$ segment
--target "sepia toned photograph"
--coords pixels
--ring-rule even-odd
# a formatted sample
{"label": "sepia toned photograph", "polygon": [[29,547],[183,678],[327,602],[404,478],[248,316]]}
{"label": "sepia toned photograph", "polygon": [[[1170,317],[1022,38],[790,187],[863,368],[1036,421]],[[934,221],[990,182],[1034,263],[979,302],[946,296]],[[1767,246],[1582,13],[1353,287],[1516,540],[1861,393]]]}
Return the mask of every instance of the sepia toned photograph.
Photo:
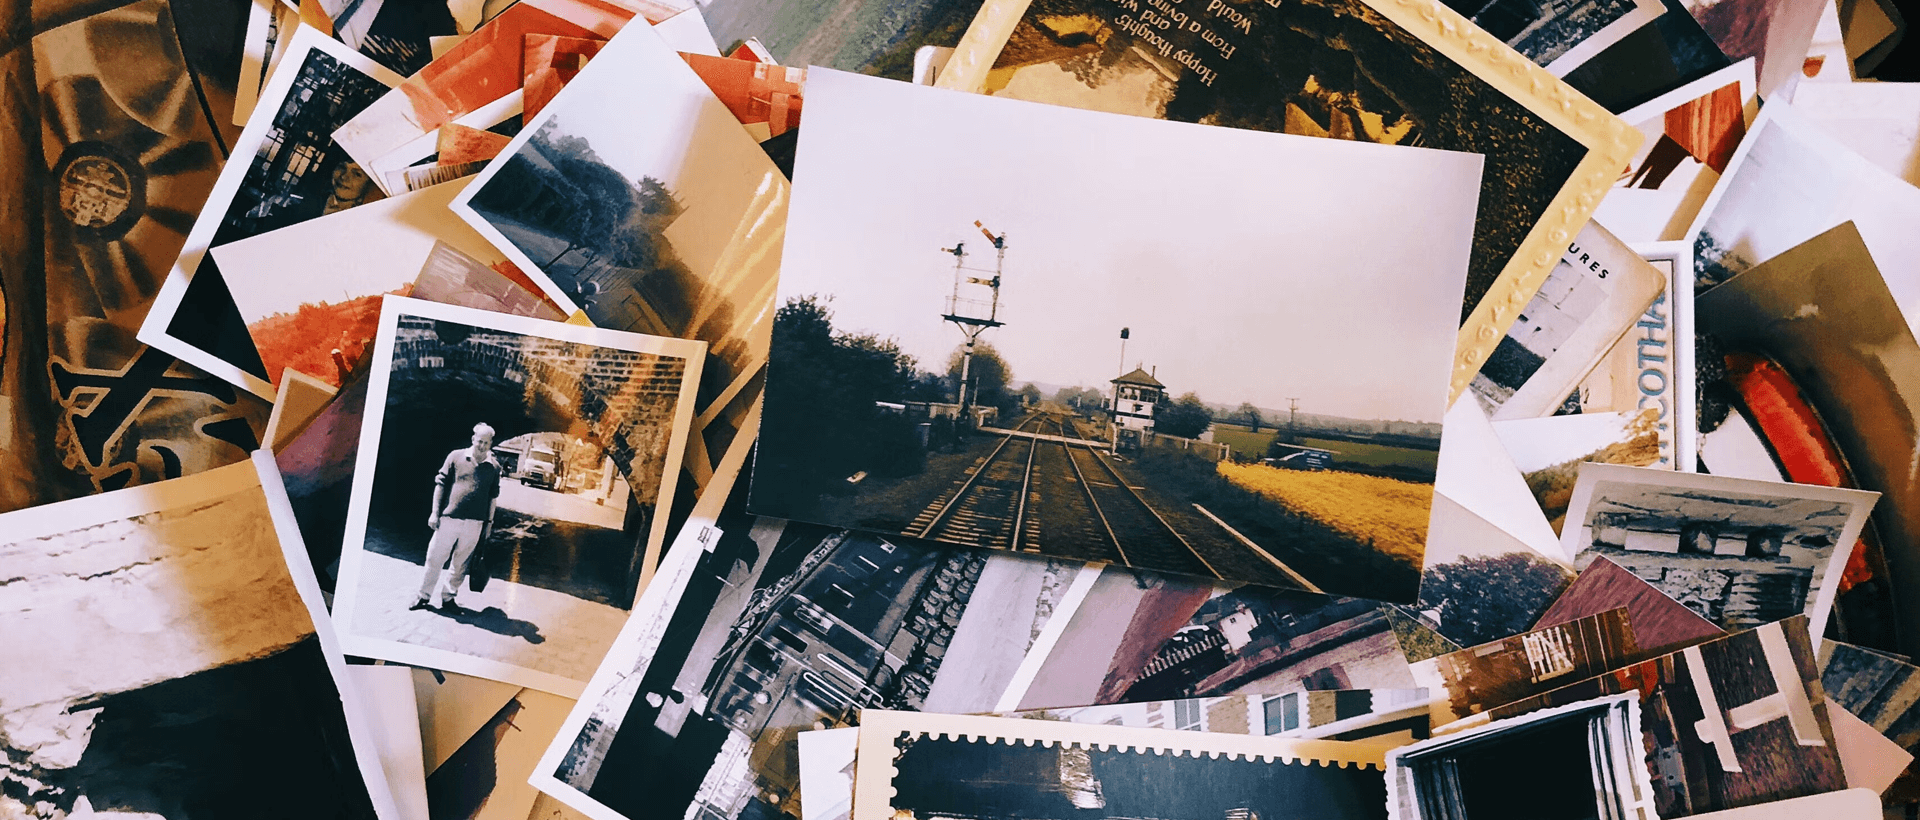
{"label": "sepia toned photograph", "polygon": [[580,718],[563,729],[537,779],[569,798],[633,820],[673,820],[692,815],[729,819],[801,814],[796,735],[804,730],[857,724],[862,709],[987,711],[1051,618],[1067,616],[1066,591],[1082,564],[940,547],[729,512],[704,542],[678,543],[673,557],[651,589],[660,588],[642,632],[622,637],[607,663],[621,673],[583,695]]}
{"label": "sepia toned photograph", "polygon": [[[700,411],[730,401],[752,382],[764,362],[788,191],[786,178],[687,64],[644,25],[611,40],[552,103],[539,113],[453,204],[453,209],[534,278],[562,308],[582,310],[598,327],[706,341],[709,351],[699,395]],[[629,103],[615,108],[603,104],[606,95],[617,95]]]}
{"label": "sepia toned photograph", "polygon": [[665,501],[672,498],[692,417],[692,391],[700,366],[701,343],[617,333],[388,296],[382,314],[354,467],[334,617],[354,654],[483,676],[575,698],[624,621],[666,538]]}
{"label": "sepia toned photograph", "polygon": [[9,626],[0,647],[0,760],[0,814],[18,818],[109,817],[221,818],[233,816],[235,806],[275,806],[274,815],[288,818],[399,820],[371,732],[369,704],[349,681],[317,590],[292,544],[281,541],[291,531],[272,501],[278,480],[265,453],[246,461],[175,480],[0,515],[0,562],[10,569],[0,616]]}
{"label": "sepia toned photograph", "polygon": [[1540,629],[1557,626],[1616,609],[1625,610],[1635,640],[1644,652],[1651,654],[1668,654],[1681,648],[1721,636],[1724,631],[1621,566],[1603,558],[1595,558],[1539,618],[1534,627]]}
{"label": "sepia toned photograph", "polygon": [[1815,625],[1824,629],[1836,595],[1840,571],[1853,551],[1879,493],[1868,491],[1741,479],[1589,462],[1580,466],[1563,533],[1563,546],[1580,567],[1601,556],[1630,570],[1719,627],[1737,631],[1803,613]]}
{"label": "sepia toned photograph", "polygon": [[1649,656],[1640,650],[1627,610],[1618,608],[1555,626],[1544,627],[1413,664],[1415,682],[1432,693],[1431,718],[1433,726],[1442,726],[1487,710],[1643,660]]}
{"label": "sepia toned photograph", "polygon": [[[1639,702],[1638,735],[1626,742],[1632,757],[1613,764],[1614,772],[1656,772],[1639,816],[1667,818],[1687,816],[1844,789],[1846,781],[1827,712],[1832,706],[1821,685],[1805,617],[1797,615],[1624,668],[1535,697],[1490,709],[1490,727],[1515,724],[1505,719],[1551,713],[1554,708],[1626,693]],[[1498,759],[1504,777],[1512,777],[1514,760],[1529,760],[1525,755]]]}
{"label": "sepia toned photograph", "polygon": [[[763,425],[749,506],[757,514],[1158,571],[1408,602],[1416,595],[1457,319],[1443,305],[1461,285],[1479,160],[1460,153],[1397,149],[1134,118],[962,94],[824,70],[809,75],[807,132],[816,147],[800,161],[780,283]],[[1361,305],[1394,335],[1355,334],[1339,305]],[[1389,188],[1413,209],[1386,219],[1370,192]],[[1111,209],[1111,201],[1209,202],[1206,207]],[[1122,157],[1156,155],[1151,171],[1117,171]],[[1048,182],[1015,199],[1003,192],[1038,177]],[[1231,235],[1264,236],[1259,247],[1220,241]],[[1046,146],[1083,145],[1064,158]],[[1284,265],[1266,248],[1285,245]],[[871,196],[883,188],[909,198]]]}
{"label": "sepia toned photograph", "polygon": [[868,711],[860,731],[853,819],[973,817],[1031,820],[1062,817],[1109,818],[1260,818],[1264,820],[1352,820],[1387,817],[1381,745],[1355,742],[1262,737],[990,717],[901,713]]}
{"label": "sepia toned photograph", "polygon": [[382,193],[362,168],[335,145],[330,132],[399,82],[399,76],[316,31],[302,27],[294,36],[282,65],[262,93],[259,104],[275,114],[253,118],[234,147],[235,161],[227,163],[139,332],[139,339],[270,401],[275,387],[210,247],[252,237],[382,198]]}

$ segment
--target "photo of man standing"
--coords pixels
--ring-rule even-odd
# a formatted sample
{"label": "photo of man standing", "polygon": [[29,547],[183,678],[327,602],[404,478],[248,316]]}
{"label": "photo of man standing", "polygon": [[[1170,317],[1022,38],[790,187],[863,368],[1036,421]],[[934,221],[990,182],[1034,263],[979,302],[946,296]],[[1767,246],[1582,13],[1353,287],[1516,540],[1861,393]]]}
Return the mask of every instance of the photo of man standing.
{"label": "photo of man standing", "polygon": [[457,606],[454,599],[467,574],[476,550],[490,536],[500,488],[501,468],[492,451],[495,429],[484,422],[474,425],[470,447],[449,452],[435,477],[435,489],[428,524],[434,533],[429,543],[421,585],[410,610],[443,609]]}

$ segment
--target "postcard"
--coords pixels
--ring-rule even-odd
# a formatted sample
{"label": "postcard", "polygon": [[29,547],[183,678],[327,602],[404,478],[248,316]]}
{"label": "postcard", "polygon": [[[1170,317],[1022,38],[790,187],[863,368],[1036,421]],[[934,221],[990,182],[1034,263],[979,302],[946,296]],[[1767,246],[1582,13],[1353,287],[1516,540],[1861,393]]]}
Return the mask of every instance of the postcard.
{"label": "postcard", "polygon": [[239,801],[276,807],[287,817],[399,819],[373,740],[371,707],[347,678],[345,663],[280,495],[269,453],[252,460],[170,481],[0,515],[0,557],[10,569],[3,609],[10,637],[0,644],[0,715],[7,725],[0,810],[28,817],[49,809],[64,816],[92,816],[97,809],[177,818],[212,817]]}
{"label": "postcard", "polygon": [[852,820],[922,817],[977,817],[1042,818],[1087,814],[1109,817],[1257,817],[1267,820],[1352,820],[1388,817],[1381,765],[1386,746],[1361,742],[1259,737],[1038,720],[866,710],[860,729]]}
{"label": "postcard", "polygon": [[407,295],[437,243],[494,267],[511,268],[512,264],[446,207],[471,181],[459,180],[400,195],[216,247],[211,251],[271,380],[277,384],[288,367],[338,387],[371,345],[383,295]]}
{"label": "postcard", "polygon": [[380,198],[380,193],[357,164],[337,148],[329,134],[334,124],[352,116],[401,78],[330,38],[302,26],[294,35],[283,65],[262,93],[260,110],[244,130],[232,154],[251,159],[226,164],[139,332],[140,340],[264,398],[271,399],[275,391],[209,248],[340,211]]}
{"label": "postcard", "polygon": [[1536,630],[1570,623],[1579,619],[1618,609],[1626,613],[1636,643],[1648,654],[1661,655],[1723,635],[1724,631],[1618,564],[1604,558],[1596,558],[1539,618],[1534,626]]}
{"label": "postcard", "polygon": [[[1920,189],[1880,169],[1825,133],[1787,104],[1764,108],[1691,229],[1695,247],[1695,288],[1699,293],[1845,222],[1853,222],[1874,259],[1884,261],[1920,256],[1920,233],[1910,229],[1920,218]],[[1920,277],[1900,276],[1886,282],[1905,316],[1920,316]]]}
{"label": "postcard", "polygon": [[390,296],[384,300],[357,452],[334,613],[344,643],[356,654],[482,676],[575,698],[617,633],[666,538],[665,503],[672,498],[692,419],[692,393],[701,365],[703,344],[524,318]]}
{"label": "postcard", "polygon": [[1732,64],[1679,0],[1662,0],[1666,11],[1650,24],[1638,28],[1563,76],[1565,82],[1609,111],[1621,114],[1671,91],[1723,69]]}
{"label": "postcard", "polygon": [[[1558,540],[1581,464],[1592,462],[1648,467],[1659,463],[1659,436],[1656,412],[1650,409],[1632,413],[1590,413],[1498,422],[1493,427]],[[1570,563],[1575,558],[1556,547],[1555,553]]]}
{"label": "postcard", "polygon": [[1564,253],[1468,384],[1494,421],[1542,417],[1553,413],[1620,338],[1626,335],[1662,292],[1665,277],[1597,221],[1590,221],[1568,244]]}
{"label": "postcard", "polygon": [[[783,257],[774,333],[786,357],[772,362],[750,507],[756,513],[942,541],[1407,602],[1416,596],[1456,316],[1447,305],[1463,281],[1479,161],[1474,155],[1331,141],[1130,117],[965,94],[817,70],[808,75],[808,140]],[[1224,463],[1233,445],[1210,440],[1211,404],[1306,418],[1264,437],[1269,464]],[[1349,332],[1318,303],[1360,299],[1398,332],[1332,347],[1312,340]],[[1359,192],[1391,184],[1424,218],[1397,217],[1390,241],[1368,226],[1383,213]],[[1283,188],[1302,197],[1246,209],[1111,209],[1102,203],[1131,200],[1265,202]],[[1270,356],[1256,378],[1219,356],[1221,349],[1287,350],[1308,345],[1315,357]],[[1073,386],[1085,409],[1070,412],[1057,397],[1023,410],[1023,381]],[[1236,280],[1235,299],[1222,301],[1208,286],[1172,286],[1179,269]],[[1113,172],[1144,152],[1158,158],[1150,176]],[[1283,242],[1298,265],[1276,270],[1264,243]],[[847,371],[877,354],[890,360],[884,371]],[[1044,146],[1074,144],[1066,159]]]}
{"label": "postcard", "polygon": [[1645,140],[1602,200],[1594,217],[1627,243],[1683,239],[1758,112],[1753,61],[1746,59],[1684,85],[1623,113],[1620,117],[1642,132]]}
{"label": "postcard", "polygon": [[1402,614],[1417,619],[1457,645],[1472,646],[1523,632],[1572,578],[1571,566],[1561,553],[1556,536],[1477,401],[1461,401],[1449,409],[1442,444],[1433,513],[1430,521],[1419,601]]}
{"label": "postcard", "polygon": [[787,195],[787,181],[694,72],[650,27],[634,26],[617,35],[453,202],[452,209],[538,282],[563,310],[582,310],[597,327],[706,341],[709,354],[698,399],[702,413],[730,402],[754,381],[767,356],[775,279],[780,267]]}
{"label": "postcard", "polygon": [[592,817],[675,820],[693,811],[732,818],[759,810],[800,814],[795,734],[808,729],[850,725],[872,707],[976,712],[992,709],[1024,657],[1051,623],[1072,615],[1071,583],[1082,573],[1083,564],[888,540],[868,533],[823,528],[737,514],[737,497],[717,524],[696,510],[594,680],[533,777],[535,785]]}
{"label": "postcard", "polygon": [[1416,663],[1412,668],[1416,683],[1431,693],[1430,714],[1433,726],[1443,725],[1656,656],[1641,649],[1626,610],[1618,608],[1538,629]]}
{"label": "postcard", "polygon": [[1868,252],[1871,239],[1852,225],[1841,225],[1701,295],[1697,308],[1700,332],[1720,345],[1729,383],[1763,444],[1760,452],[1776,454],[1788,481],[1858,487],[1881,491],[1873,534],[1840,583],[1840,639],[1862,644],[1894,645],[1894,632],[1920,628],[1920,611],[1892,605],[1887,565],[1910,566],[1915,555],[1920,509],[1914,502],[1915,480],[1909,457],[1920,436],[1911,419],[1920,402],[1919,376],[1909,364],[1920,352],[1887,280],[1880,277],[1879,251]]}
{"label": "postcard", "polygon": [[521,689],[425,778],[427,796],[433,808],[431,820],[527,820],[539,794],[527,781],[540,755],[574,704],[570,699],[531,689]]}
{"label": "postcard", "polygon": [[263,446],[278,453],[330,403],[338,391],[336,386],[289,368],[280,383],[263,439]]}
{"label": "postcard", "polygon": [[1845,565],[1880,493],[1801,484],[1786,484],[1589,462],[1580,466],[1563,531],[1563,548],[1582,566],[1602,556],[1631,571],[1723,629],[1743,629],[1805,613],[1818,636],[1825,628]]}
{"label": "postcard", "polygon": [[[373,160],[522,86],[521,62],[526,34],[547,34],[608,39],[634,17],[635,9],[618,4],[570,0],[522,0],[503,12],[348,121],[341,122],[331,134],[341,147],[358,162],[370,166]],[[656,6],[653,13],[663,15],[670,12]]]}
{"label": "postcard", "polygon": [[[1660,818],[1673,818],[1838,790],[1846,786],[1804,618],[1798,615],[1783,621],[1769,623],[1489,711],[1490,726],[1509,725],[1505,719],[1623,693],[1638,703],[1645,716],[1634,723],[1641,736],[1628,741],[1633,757],[1614,771],[1658,772],[1642,805]],[[1501,766],[1505,778],[1514,775],[1510,766]]]}
{"label": "postcard", "polygon": [[1692,338],[1692,288],[1687,286],[1687,272],[1691,270],[1691,244],[1681,241],[1636,244],[1633,249],[1663,277],[1663,289],[1648,308],[1581,381],[1561,409],[1583,413],[1620,413],[1633,418],[1652,410],[1659,451],[1655,465],[1689,471],[1697,470],[1697,453],[1694,346],[1677,341]]}
{"label": "postcard", "polygon": [[[1633,695],[1620,695],[1573,703],[1441,736],[1389,751],[1386,760],[1388,816],[1397,820],[1442,820],[1446,818],[1508,815],[1518,806],[1558,806],[1570,814],[1636,820],[1675,816],[1655,814],[1650,797],[1653,787],[1639,747],[1643,705]],[[1590,795],[1591,807],[1575,800]]]}
{"label": "postcard", "polygon": [[1548,257],[1586,222],[1599,197],[1639,144],[1638,133],[1453,11],[1429,0],[1313,0],[1299,3],[1211,4],[1198,12],[1103,0],[996,0],[986,3],[936,82],[942,87],[1110,112],[1302,135],[1480,153],[1484,162],[1451,385],[1456,397],[1492,351],[1493,344],[1554,267]]}

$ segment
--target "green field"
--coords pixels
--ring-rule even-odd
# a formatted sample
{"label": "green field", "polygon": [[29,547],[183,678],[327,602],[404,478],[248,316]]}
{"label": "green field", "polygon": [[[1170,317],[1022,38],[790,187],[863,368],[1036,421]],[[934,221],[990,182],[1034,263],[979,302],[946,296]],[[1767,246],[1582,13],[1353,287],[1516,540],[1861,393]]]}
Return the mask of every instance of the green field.
{"label": "green field", "polygon": [[[1437,451],[1304,437],[1299,442],[1304,446],[1328,449],[1336,452],[1335,461],[1376,467],[1401,466],[1432,471],[1437,465]],[[1213,429],[1214,440],[1228,445],[1239,460],[1256,460],[1266,456],[1268,448],[1278,434],[1277,429],[1263,428],[1258,434],[1243,426],[1215,422]]]}

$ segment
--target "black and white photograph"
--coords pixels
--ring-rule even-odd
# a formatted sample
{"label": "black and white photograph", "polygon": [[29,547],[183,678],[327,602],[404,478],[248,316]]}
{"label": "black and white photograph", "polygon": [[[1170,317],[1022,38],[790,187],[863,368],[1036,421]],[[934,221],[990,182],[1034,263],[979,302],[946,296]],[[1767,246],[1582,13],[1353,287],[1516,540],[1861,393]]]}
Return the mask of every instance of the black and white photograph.
{"label": "black and white photograph", "polygon": [[317,819],[400,820],[375,750],[369,705],[351,683],[285,507],[269,454],[261,450],[255,459],[170,481],[0,515],[0,563],[8,567],[0,619],[8,624],[0,658],[0,814],[12,818],[217,818],[271,804],[274,816]]}
{"label": "black and white photograph", "polygon": [[1348,741],[1306,740],[992,717],[903,713],[873,710],[866,713],[860,732],[853,820],[959,817],[1030,819],[1067,817],[1104,818],[1261,818],[1265,820],[1358,820],[1387,817],[1382,745]]}
{"label": "black and white photograph", "polygon": [[1519,314],[1469,386],[1494,421],[1551,415],[1618,340],[1624,336],[1662,292],[1665,279],[1637,253],[1597,221],[1590,221],[1570,242],[1553,270]]}
{"label": "black and white photograph", "polygon": [[236,159],[225,166],[138,333],[139,340],[270,401],[275,395],[274,385],[209,248],[281,228],[382,198],[380,188],[333,142],[330,132],[401,81],[400,76],[310,28],[296,30],[282,65],[261,93],[258,110],[232,150]]}
{"label": "black and white photograph", "polygon": [[1908,751],[1920,748],[1920,666],[1880,652],[1833,640],[1825,640],[1818,651],[1822,685],[1831,704],[1847,710]]}
{"label": "black and white photograph", "polygon": [[[809,74],[806,133],[781,273],[766,404],[749,505],[754,513],[939,541],[1122,564],[1142,569],[1410,602],[1416,593],[1457,320],[1450,305],[1463,283],[1480,160],[1468,154],[1330,141],[1043,106],[822,70]],[[1353,309],[1395,334],[1352,334]],[[1112,201],[1169,202],[1169,207],[1110,209]],[[1390,217],[1376,202],[1388,190],[1399,204]]]}
{"label": "black and white photograph", "polygon": [[709,528],[690,520],[683,534],[705,529],[705,542],[682,538],[648,590],[647,597],[534,776],[538,785],[592,816],[638,820],[678,820],[683,817],[746,818],[801,814],[796,734],[805,730],[856,724],[862,709],[881,708],[964,712],[987,711],[1051,620],[1069,616],[1067,591],[1083,564],[897,541],[867,533],[751,518],[735,508]]}
{"label": "black and white photograph", "polygon": [[1648,775],[1640,749],[1641,706],[1636,695],[1618,695],[1572,704],[1445,735],[1387,752],[1388,815],[1396,820],[1436,820],[1471,817],[1480,820],[1615,818],[1622,820],[1655,820]]}
{"label": "black and white photograph", "polygon": [[1426,689],[1342,689],[1292,691],[995,713],[999,716],[1035,720],[1060,720],[1074,723],[1116,725],[1276,737],[1342,740],[1416,741],[1427,738],[1429,726]]}
{"label": "black and white photograph", "polygon": [[335,611],[343,639],[355,654],[472,674],[575,698],[622,626],[666,539],[665,503],[672,498],[692,419],[692,393],[701,365],[702,344],[535,320],[391,296],[384,301],[353,473]]}
{"label": "black and white photograph", "polygon": [[1437,2],[1369,2],[1365,0],[1206,4],[1195,12],[1092,0],[989,0],[938,78],[938,86],[1078,108],[1307,136],[1468,152],[1485,157],[1469,271],[1457,320],[1461,327],[1453,388],[1457,396],[1511,319],[1512,304],[1524,302],[1553,264],[1560,243],[1583,226],[1592,207],[1572,203],[1596,201],[1640,142],[1637,134],[1488,33]]}
{"label": "black and white photograph", "polygon": [[[694,71],[646,25],[623,28],[453,203],[453,209],[546,289],[563,308],[583,310],[597,327],[706,341],[709,354],[699,394],[700,410],[729,401],[752,381],[764,363],[789,190],[786,178]],[[618,107],[603,103],[610,94],[626,101]]]}
{"label": "black and white photograph", "polygon": [[1870,491],[1742,479],[1589,462],[1580,466],[1563,531],[1563,546],[1581,567],[1600,556],[1628,569],[1722,628],[1739,631],[1799,614],[1809,617],[1814,635],[1822,634],[1836,594],[1840,575],[1880,494]]}

